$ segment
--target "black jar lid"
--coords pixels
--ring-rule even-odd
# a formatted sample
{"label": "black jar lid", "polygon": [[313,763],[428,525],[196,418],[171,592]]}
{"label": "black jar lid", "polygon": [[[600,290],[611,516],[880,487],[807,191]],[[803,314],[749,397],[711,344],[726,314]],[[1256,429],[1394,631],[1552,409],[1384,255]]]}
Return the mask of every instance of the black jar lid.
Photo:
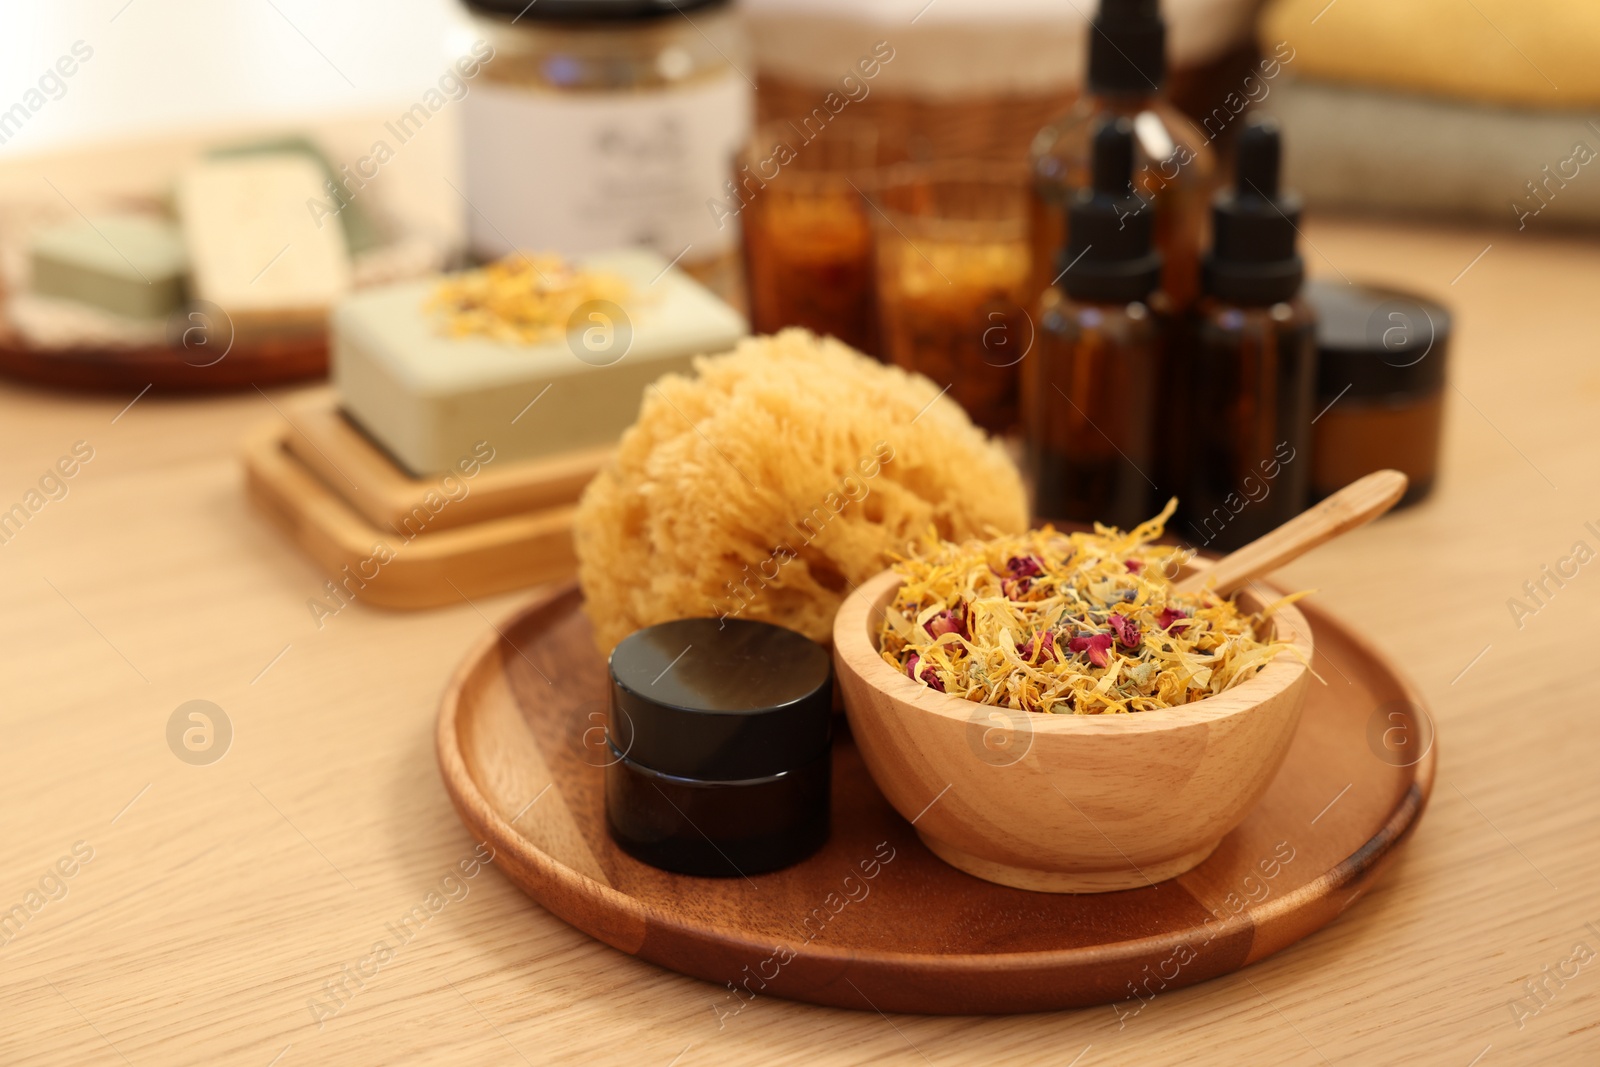
{"label": "black jar lid", "polygon": [[636,22],[713,8],[727,6],[730,0],[537,0],[533,3],[523,0],[463,0],[469,8],[492,15],[512,17],[513,21],[617,23]]}
{"label": "black jar lid", "polygon": [[1304,295],[1317,312],[1318,372],[1318,395],[1328,400],[1345,392],[1348,397],[1378,397],[1431,392],[1443,386],[1446,375],[1446,357],[1451,327],[1450,311],[1435,301],[1387,288],[1315,279],[1305,284]]}
{"label": "black jar lid", "polygon": [[832,669],[828,651],[799,633],[770,623],[736,619],[694,618],[658,624],[633,633],[614,648],[609,663],[612,696],[611,743],[626,758],[660,773],[703,780],[736,781],[767,777],[807,764],[830,745],[832,720]]}

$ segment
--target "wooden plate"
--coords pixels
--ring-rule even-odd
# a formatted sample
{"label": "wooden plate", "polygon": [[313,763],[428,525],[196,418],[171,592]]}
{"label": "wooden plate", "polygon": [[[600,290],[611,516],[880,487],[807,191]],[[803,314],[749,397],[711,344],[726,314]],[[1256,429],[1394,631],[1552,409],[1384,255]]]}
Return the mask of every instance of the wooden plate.
{"label": "wooden plate", "polygon": [[261,428],[244,441],[243,454],[247,491],[253,503],[291,538],[347,595],[379,607],[408,609],[436,607],[570,577],[577,567],[571,531],[573,504],[441,529],[435,519],[457,503],[444,498],[440,511],[421,527],[381,528],[367,521],[341,495],[304,465],[285,446],[294,429],[278,421]]}
{"label": "wooden plate", "polygon": [[455,491],[443,481],[445,475],[417,476],[402,468],[390,454],[344,414],[330,396],[290,408],[287,415],[296,432],[285,439],[289,452],[340,494],[369,521],[381,528],[403,529],[432,492],[436,500],[459,495],[464,484],[468,492],[431,516],[429,526],[436,530],[572,504],[613,453],[611,445],[533,460],[509,461],[502,458],[481,464],[470,480],[453,471]]}
{"label": "wooden plate", "polygon": [[196,354],[164,345],[123,348],[85,348],[41,349],[29,346],[12,333],[0,335],[0,375],[37,384],[95,392],[139,390],[149,385],[160,391],[195,393],[231,391],[324,377],[328,368],[326,333],[319,331],[313,335],[236,342],[222,359],[205,366],[195,366]]}
{"label": "wooden plate", "polygon": [[705,996],[721,1016],[764,994],[856,1009],[928,1013],[1011,1013],[1124,1001],[1116,1010],[1131,1013],[1158,993],[1236,970],[1285,947],[1331,921],[1367,889],[1417,823],[1431,791],[1436,757],[1428,714],[1411,688],[1376,651],[1315,606],[1300,605],[1314,626],[1318,674],[1289,756],[1263,801],[1204,863],[1176,879],[1129,891],[1082,896],[1034,893],[980,881],[940,862],[880,796],[848,735],[834,745],[833,837],[815,857],[787,870],[740,880],[669,875],[634,860],[613,846],[605,830],[602,788],[607,677],[574,586],[542,596],[472,651],[444,694],[437,730],[438,755],[445,784],[466,827],[493,846],[502,872],[555,915],[620,950],[716,984]]}

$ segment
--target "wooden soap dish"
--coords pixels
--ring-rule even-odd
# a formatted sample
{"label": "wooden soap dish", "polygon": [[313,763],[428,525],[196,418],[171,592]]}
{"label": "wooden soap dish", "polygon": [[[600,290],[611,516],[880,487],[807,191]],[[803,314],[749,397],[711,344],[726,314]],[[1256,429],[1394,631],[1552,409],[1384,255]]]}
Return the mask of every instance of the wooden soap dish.
{"label": "wooden soap dish", "polygon": [[[575,502],[585,486],[609,459],[613,450],[609,445],[543,459],[514,461],[465,456],[462,461],[477,472],[468,477],[462,469],[452,473],[452,483],[446,483],[443,476],[416,476],[405,470],[378,444],[344,414],[330,397],[289,409],[287,415],[296,432],[285,439],[289,451],[377,527],[400,530],[416,523],[415,514],[430,492],[449,498],[466,486],[466,493],[432,516],[427,528],[435,530],[474,524],[490,519],[529,513]],[[494,456],[491,440],[484,455]]]}
{"label": "wooden soap dish", "polygon": [[401,471],[368,439],[325,404],[322,410],[303,409],[294,414],[294,427],[278,421],[261,428],[243,443],[247,489],[252,501],[336,582],[361,601],[398,610],[435,607],[570,577],[577,567],[572,542],[572,518],[578,496],[600,457],[509,465],[496,470],[492,462],[448,492],[440,479],[416,479]]}
{"label": "wooden soap dish", "polygon": [[[832,837],[817,854],[786,870],[742,878],[716,879],[669,874],[634,860],[614,845],[605,827],[603,777],[608,675],[573,585],[544,594],[473,649],[445,691],[436,736],[440,772],[469,833],[496,848],[495,866],[551,913],[624,952],[711,982],[703,994],[723,1020],[760,997],[776,996],[854,1009],[947,1014],[1030,1012],[1112,1002],[1121,1016],[1135,1014],[1162,992],[1232,972],[1290,945],[1333,920],[1369,888],[1416,825],[1434,785],[1435,757],[1429,716],[1413,689],[1382,655],[1332,617],[1301,601],[1313,631],[1317,674],[1283,765],[1256,806],[1204,861],[1177,877],[1133,889],[1089,895],[1032,892],[979,880],[939,860],[879,793],[848,731],[835,738]],[[1065,775],[1060,789],[1070,799],[1075,783]]]}

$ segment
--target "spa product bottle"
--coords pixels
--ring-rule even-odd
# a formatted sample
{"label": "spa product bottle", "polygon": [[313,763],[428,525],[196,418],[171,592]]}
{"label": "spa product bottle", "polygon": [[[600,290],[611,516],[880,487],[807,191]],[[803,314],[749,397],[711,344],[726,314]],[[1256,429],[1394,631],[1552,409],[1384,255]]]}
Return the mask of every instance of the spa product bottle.
{"label": "spa product bottle", "polygon": [[649,247],[725,297],[736,289],[739,266],[738,228],[706,207],[728,201],[735,156],[749,135],[753,111],[747,44],[740,7],[729,0],[539,0],[463,0],[480,39],[471,50],[480,72],[459,105],[462,153],[461,212],[472,257],[487,261],[520,249],[556,251],[570,258],[637,245]]}
{"label": "spa product bottle", "polygon": [[1151,477],[1158,460],[1158,396],[1165,301],[1157,290],[1162,258],[1152,249],[1152,208],[1132,192],[1133,131],[1127,119],[1114,116],[1102,122],[1093,137],[1091,187],[1078,193],[1069,208],[1068,242],[1056,259],[1061,277],[1041,298],[1038,349],[1025,366],[1026,456],[1034,487],[1034,514],[1042,519],[1105,523],[1131,529],[1159,509]]}
{"label": "spa product bottle", "polygon": [[1159,91],[1165,79],[1165,26],[1156,0],[1103,0],[1089,32],[1086,90],[1069,111],[1039,131],[1031,147],[1031,227],[1033,246],[1033,292],[1042,293],[1061,268],[1055,265],[1057,252],[1066,245],[1067,213],[1074,193],[1091,183],[1091,138],[1099,119],[1122,116],[1132,122],[1135,146],[1133,182],[1136,195],[1154,202],[1154,242],[1164,261],[1161,286],[1177,312],[1186,309],[1197,296],[1199,257],[1202,249],[1207,208],[1215,180],[1215,159],[1207,140]]}
{"label": "spa product bottle", "polygon": [[1264,119],[1245,126],[1238,143],[1236,188],[1217,197],[1213,210],[1214,246],[1203,262],[1202,295],[1188,319],[1185,343],[1174,350],[1169,369],[1167,472],[1181,503],[1172,531],[1198,547],[1228,552],[1273,529],[1305,508],[1311,471],[1311,420],[1316,371],[1315,313],[1300,293],[1305,268],[1296,248],[1300,199],[1279,189],[1280,135],[1276,123]]}

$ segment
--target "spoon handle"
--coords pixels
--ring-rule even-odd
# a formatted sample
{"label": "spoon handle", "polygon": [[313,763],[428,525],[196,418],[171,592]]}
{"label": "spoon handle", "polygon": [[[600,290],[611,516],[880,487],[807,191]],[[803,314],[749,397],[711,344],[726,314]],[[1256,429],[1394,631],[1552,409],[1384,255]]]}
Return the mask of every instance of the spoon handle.
{"label": "spoon handle", "polygon": [[1195,593],[1210,585],[1220,596],[1228,596],[1252,579],[1267,574],[1310,550],[1385,513],[1400,499],[1409,484],[1405,474],[1388,468],[1364,476],[1261,537],[1224,557],[1211,567],[1181,579],[1175,586],[1179,593]]}

